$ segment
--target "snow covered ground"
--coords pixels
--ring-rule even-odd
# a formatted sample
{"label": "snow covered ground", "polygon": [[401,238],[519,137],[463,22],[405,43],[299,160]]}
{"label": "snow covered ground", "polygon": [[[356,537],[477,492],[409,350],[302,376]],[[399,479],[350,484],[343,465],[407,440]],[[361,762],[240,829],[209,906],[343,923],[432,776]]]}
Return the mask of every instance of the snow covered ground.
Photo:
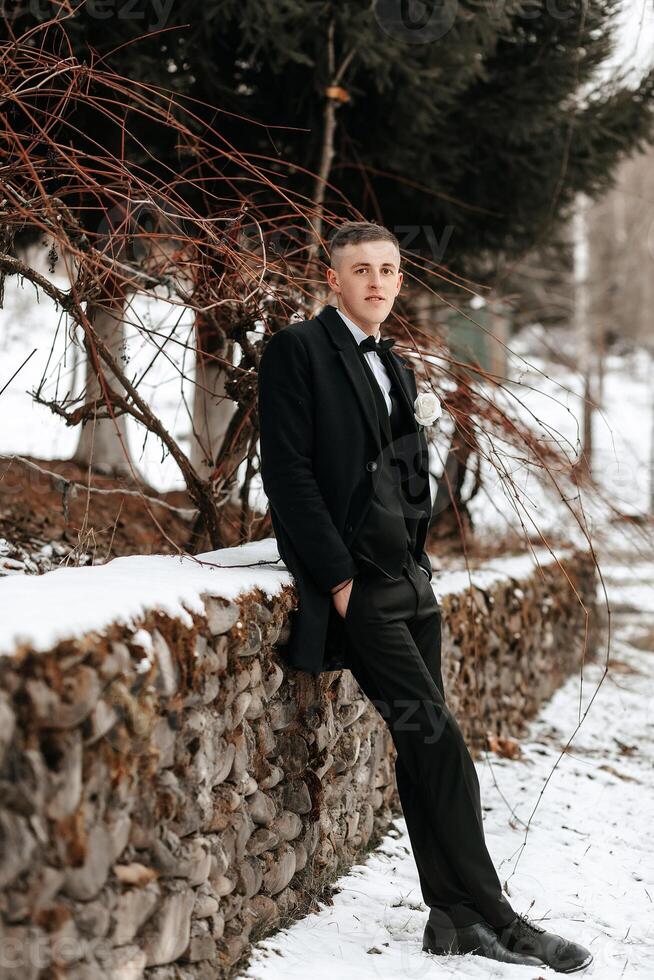
{"label": "snow covered ground", "polygon": [[[607,650],[560,689],[531,724],[518,761],[489,755],[478,764],[488,846],[513,907],[553,931],[582,943],[593,952],[594,962],[579,975],[602,980],[654,976],[654,776],[654,564],[626,556],[604,568],[614,613],[610,671],[603,677]],[[422,953],[422,932],[427,917],[404,820],[397,819],[379,849],[338,881],[338,891],[330,905],[257,944],[244,977],[260,980],[333,980],[355,980],[440,977],[471,978],[556,976],[551,969],[504,965],[476,955],[439,957]],[[569,752],[560,753],[574,733]]]}
{"label": "snow covered ground", "polygon": [[[593,415],[593,457],[592,474],[600,488],[603,502],[594,501],[588,492],[582,491],[585,520],[591,535],[606,519],[610,511],[628,514],[648,514],[654,494],[654,468],[651,464],[654,435],[652,424],[654,413],[654,365],[651,356],[643,349],[626,354],[606,356],[602,396]],[[547,352],[560,350],[565,342],[558,331],[546,331],[535,325],[510,341],[509,373],[511,381],[500,400],[508,412],[515,413],[536,431],[540,442],[550,444],[573,462],[581,451],[583,381],[580,373],[552,362]],[[566,528],[571,538],[582,541],[583,537],[549,479],[542,479],[541,471],[523,461],[523,453],[509,449],[494,466],[485,460],[482,465],[484,486],[470,504],[470,511],[476,528],[485,536],[507,527],[518,528],[523,525],[530,534],[540,530],[546,537]],[[574,363],[575,345],[568,337],[566,354]],[[505,474],[509,474],[519,491],[519,501],[510,489]],[[572,498],[577,491],[561,480],[561,487]]]}

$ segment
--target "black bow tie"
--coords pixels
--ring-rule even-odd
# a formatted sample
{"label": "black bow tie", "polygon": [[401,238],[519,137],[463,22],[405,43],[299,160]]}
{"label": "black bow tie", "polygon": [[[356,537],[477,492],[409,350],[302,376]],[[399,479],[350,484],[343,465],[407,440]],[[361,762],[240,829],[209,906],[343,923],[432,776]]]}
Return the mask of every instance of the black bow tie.
{"label": "black bow tie", "polygon": [[362,352],[369,351],[374,351],[381,355],[391,348],[394,344],[396,340],[389,338],[377,342],[374,337],[374,336],[370,335],[359,343],[359,348]]}

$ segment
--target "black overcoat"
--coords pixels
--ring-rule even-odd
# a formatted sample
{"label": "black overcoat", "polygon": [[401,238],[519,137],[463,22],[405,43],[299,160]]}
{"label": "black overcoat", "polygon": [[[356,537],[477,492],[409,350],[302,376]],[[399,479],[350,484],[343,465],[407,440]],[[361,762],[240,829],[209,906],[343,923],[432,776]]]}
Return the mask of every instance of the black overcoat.
{"label": "black overcoat", "polygon": [[[383,450],[375,399],[353,335],[334,306],[326,305],[314,319],[290,323],[269,338],[261,358],[258,377],[258,407],[262,483],[269,505],[280,556],[295,579],[299,607],[291,613],[291,632],[286,654],[290,666],[316,674],[345,666],[345,634],[330,589],[358,572],[359,566],[347,546],[353,542],[373,492],[374,473]],[[420,512],[416,525],[414,557],[432,577],[431,563],[423,549],[431,513],[427,439],[414,417],[414,403],[417,393],[414,371],[406,360],[391,350],[387,361],[402,393],[402,437],[400,443],[414,512]]]}

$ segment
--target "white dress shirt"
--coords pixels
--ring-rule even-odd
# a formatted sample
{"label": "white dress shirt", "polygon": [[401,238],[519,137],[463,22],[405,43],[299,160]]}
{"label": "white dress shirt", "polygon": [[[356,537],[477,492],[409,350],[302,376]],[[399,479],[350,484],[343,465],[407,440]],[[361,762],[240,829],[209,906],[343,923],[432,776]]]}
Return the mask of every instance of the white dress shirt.
{"label": "white dress shirt", "polygon": [[[392,402],[390,397],[391,381],[387,371],[379,355],[376,351],[364,351],[363,353],[378,383],[383,395],[390,416],[392,409]],[[350,330],[357,344],[364,340],[368,335],[355,323],[340,310],[336,308],[338,312]],[[374,336],[378,343],[380,339],[380,331]]]}

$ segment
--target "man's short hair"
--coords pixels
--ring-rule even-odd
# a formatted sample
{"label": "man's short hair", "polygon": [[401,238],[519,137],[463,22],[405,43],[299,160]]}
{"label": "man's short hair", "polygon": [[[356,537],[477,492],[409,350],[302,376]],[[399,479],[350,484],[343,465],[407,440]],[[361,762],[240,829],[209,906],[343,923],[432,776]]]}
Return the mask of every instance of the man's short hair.
{"label": "man's short hair", "polygon": [[389,241],[396,246],[399,253],[400,249],[398,240],[394,234],[384,226],[370,222],[360,221],[345,221],[334,231],[329,241],[328,249],[330,260],[333,265],[334,252],[348,245],[374,241]]}

